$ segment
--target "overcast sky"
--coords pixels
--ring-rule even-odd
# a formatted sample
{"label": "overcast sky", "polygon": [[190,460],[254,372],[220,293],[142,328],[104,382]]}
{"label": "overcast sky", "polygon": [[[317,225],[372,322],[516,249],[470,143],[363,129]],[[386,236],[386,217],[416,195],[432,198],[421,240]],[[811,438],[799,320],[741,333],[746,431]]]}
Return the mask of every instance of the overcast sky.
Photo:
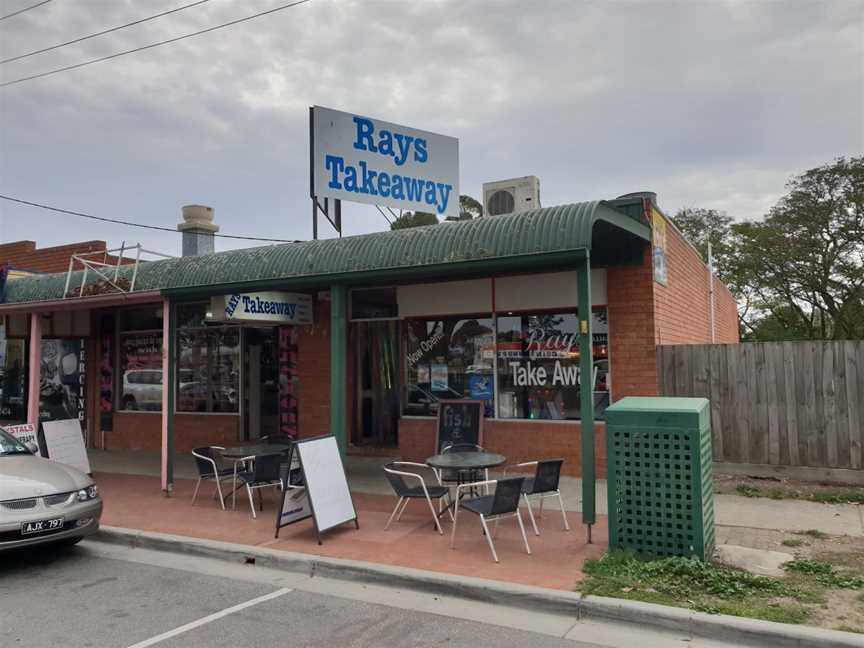
{"label": "overcast sky", "polygon": [[[0,193],[86,213],[174,228],[186,203],[213,205],[222,233],[293,239],[311,238],[308,168],[308,106],[318,104],[455,136],[460,140],[461,191],[479,198],[482,182],[532,174],[540,176],[543,206],[610,197],[637,190],[655,190],[662,209],[671,214],[683,206],[715,207],[739,219],[760,218],[782,194],[789,176],[839,157],[864,153],[864,1],[721,2],[427,1],[361,1],[313,0],[303,5],[205,35],[0,90]],[[0,56],[6,58],[181,6],[192,0],[55,0],[0,23]],[[0,67],[2,82],[181,35],[284,4],[287,0],[213,1],[122,31]],[[89,239],[134,243],[179,255],[179,235],[97,223],[0,201],[0,242],[31,238],[42,247]],[[345,235],[386,229],[388,225],[372,206],[344,205]],[[2,15],[36,3],[32,0],[0,0]],[[250,245],[222,238],[216,249]]]}

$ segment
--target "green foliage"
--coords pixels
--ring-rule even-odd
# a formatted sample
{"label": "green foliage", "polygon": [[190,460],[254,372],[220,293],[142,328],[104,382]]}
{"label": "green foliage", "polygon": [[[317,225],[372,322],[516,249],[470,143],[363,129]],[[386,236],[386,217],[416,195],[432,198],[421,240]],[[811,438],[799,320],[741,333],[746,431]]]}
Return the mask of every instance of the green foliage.
{"label": "green foliage", "polygon": [[407,211],[394,220],[390,226],[391,230],[396,230],[438,224],[438,219],[434,214],[423,212],[413,212]]}
{"label": "green foliage", "polygon": [[808,536],[815,539],[825,539],[829,537],[829,535],[819,530],[815,529],[807,529],[809,530],[796,531],[792,532],[797,535],[803,535]]}
{"label": "green foliage", "polygon": [[813,560],[794,560],[783,565],[786,571],[806,574],[815,577],[816,581],[825,587],[845,589],[864,589],[864,578],[858,575],[837,571],[832,564],[826,562]]}
{"label": "green foliage", "polygon": [[825,491],[814,493],[806,499],[818,502],[832,504],[864,504],[864,489],[859,490]]}
{"label": "green foliage", "polygon": [[805,544],[803,540],[796,538],[787,538],[782,541],[781,545],[788,547],[799,547]]}
{"label": "green foliage", "polygon": [[753,486],[745,483],[740,483],[736,485],[736,493],[742,496],[749,497],[759,497],[761,493],[759,488]]}
{"label": "green foliage", "polygon": [[[391,230],[395,230],[416,227],[439,224],[439,220],[435,214],[420,211],[414,212],[409,211],[400,215],[390,226]],[[458,217],[447,217],[447,221],[456,221],[469,220],[483,216],[483,208],[482,204],[470,196],[464,194],[459,196],[460,211]]]}

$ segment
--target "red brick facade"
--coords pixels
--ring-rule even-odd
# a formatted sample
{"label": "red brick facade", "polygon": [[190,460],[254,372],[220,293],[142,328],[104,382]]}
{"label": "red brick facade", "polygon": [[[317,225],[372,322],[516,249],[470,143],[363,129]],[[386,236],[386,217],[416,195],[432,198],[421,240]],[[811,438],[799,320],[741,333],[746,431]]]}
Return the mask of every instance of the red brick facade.
{"label": "red brick facade", "polygon": [[[181,453],[191,452],[195,447],[212,445],[225,446],[237,445],[240,416],[227,414],[189,414],[175,414],[174,421],[174,439],[175,451]],[[161,448],[161,415],[157,413],[123,412],[115,412],[113,416],[113,430],[104,432],[105,449],[112,450],[126,449],[159,452]]]}
{"label": "red brick facade", "polygon": [[[10,267],[18,270],[42,273],[68,272],[70,258],[72,254],[81,254],[91,252],[104,252],[107,248],[105,241],[88,241],[60,246],[37,249],[35,241],[20,241],[6,244],[0,244],[0,265],[8,263]],[[116,257],[108,256],[108,262],[116,262]],[[103,261],[101,257],[94,255],[93,260]],[[76,269],[80,269],[80,265],[76,263]]]}

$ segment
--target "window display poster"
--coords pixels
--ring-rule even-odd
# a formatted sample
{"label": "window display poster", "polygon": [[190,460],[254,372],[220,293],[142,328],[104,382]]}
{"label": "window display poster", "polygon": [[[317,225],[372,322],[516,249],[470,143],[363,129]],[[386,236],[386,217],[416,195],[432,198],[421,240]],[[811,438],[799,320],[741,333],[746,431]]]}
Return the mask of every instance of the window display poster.
{"label": "window display poster", "polygon": [[0,427],[3,430],[14,437],[22,443],[32,443],[37,446],[39,456],[44,455],[35,424],[21,424],[19,425],[12,425]]}
{"label": "window display poster", "polygon": [[39,416],[41,422],[74,419],[79,422],[79,429],[85,429],[86,411],[86,339],[46,339],[42,340]]}
{"label": "window display poster", "polygon": [[430,369],[429,365],[424,364],[417,366],[417,384],[426,384],[430,383]]}
{"label": "window display poster", "polygon": [[[280,326],[279,330],[279,361],[278,365],[279,379],[279,432],[295,439],[298,434],[298,416],[297,399],[295,391],[295,384],[297,360],[297,348],[295,326]],[[293,498],[285,498],[289,501]]]}
{"label": "window display poster", "polygon": [[100,430],[111,431],[113,427],[113,394],[114,388],[113,337],[105,327],[100,340],[100,365],[99,382],[100,396],[99,400]]}
{"label": "window display poster", "polygon": [[431,367],[431,387],[432,391],[448,391],[448,366],[445,364],[433,364]]}
{"label": "window display poster", "polygon": [[490,374],[472,374],[468,376],[469,391],[471,399],[482,400],[491,400],[493,397],[493,376]]}

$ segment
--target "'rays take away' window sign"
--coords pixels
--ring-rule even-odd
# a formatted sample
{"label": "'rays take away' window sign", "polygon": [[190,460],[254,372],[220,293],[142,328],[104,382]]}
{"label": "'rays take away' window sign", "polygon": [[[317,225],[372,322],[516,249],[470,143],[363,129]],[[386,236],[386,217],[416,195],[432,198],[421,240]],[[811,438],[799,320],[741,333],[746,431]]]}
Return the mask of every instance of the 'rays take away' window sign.
{"label": "'rays take away' window sign", "polygon": [[384,205],[400,209],[433,213],[440,217],[459,216],[459,164],[458,139],[341,111],[315,106],[312,110],[312,156],[311,189],[313,197],[325,197],[363,203]]}

